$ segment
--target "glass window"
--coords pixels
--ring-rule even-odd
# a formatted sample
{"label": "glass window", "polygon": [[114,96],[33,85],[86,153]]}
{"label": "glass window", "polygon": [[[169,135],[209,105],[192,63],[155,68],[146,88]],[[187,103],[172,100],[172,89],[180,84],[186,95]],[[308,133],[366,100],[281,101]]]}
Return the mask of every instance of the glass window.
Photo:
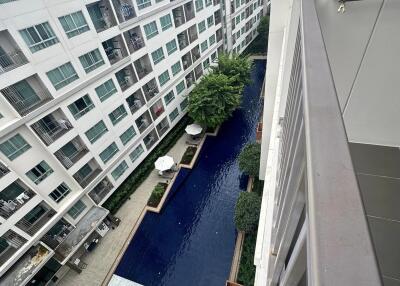
{"label": "glass window", "polygon": [[211,16],[207,18],[207,24],[209,28],[214,25],[214,19],[212,14]]}
{"label": "glass window", "polygon": [[79,57],[79,59],[86,73],[88,73],[94,70],[98,67],[104,64],[104,61],[98,49],[96,49],[94,50],[89,52]]}
{"label": "glass window", "polygon": [[202,21],[198,24],[198,28],[199,34],[205,31],[206,29],[206,23],[204,19],[203,21]]}
{"label": "glass window", "polygon": [[122,176],[126,169],[128,169],[128,166],[124,159],[111,173],[111,174],[115,181],[116,180],[121,176]]}
{"label": "glass window", "polygon": [[177,94],[179,94],[185,89],[185,85],[184,81],[182,81],[176,86]]}
{"label": "glass window", "polygon": [[172,22],[170,14],[166,14],[168,15],[163,16],[160,18],[160,22],[162,30],[163,31],[164,31],[172,27]]}
{"label": "glass window", "polygon": [[41,162],[25,174],[34,182],[37,185],[51,174],[53,173],[53,169],[44,161]]}
{"label": "glass window", "polygon": [[181,111],[184,111],[188,105],[188,100],[186,97],[180,104]]}
{"label": "glass window", "polygon": [[46,22],[21,30],[20,31],[22,37],[32,53],[36,52],[59,42],[58,38],[57,38],[48,22]]}
{"label": "glass window", "polygon": [[158,49],[151,53],[151,54],[153,61],[154,65],[155,65],[161,61],[165,58],[164,55],[162,47]]}
{"label": "glass window", "polygon": [[122,105],[117,108],[111,113],[110,112],[109,117],[113,125],[115,125],[119,122],[126,116],[127,116],[127,112],[124,106]]}
{"label": "glass window", "polygon": [[240,20],[240,16],[239,14],[236,18],[236,25],[238,25],[239,24],[241,19]]}
{"label": "glass window", "polygon": [[203,0],[195,0],[196,13],[197,12],[198,12],[202,10],[204,6],[203,5]]}
{"label": "glass window", "polygon": [[101,159],[103,162],[104,163],[108,162],[119,150],[115,142],[113,142],[113,143],[103,150],[99,155]]}
{"label": "glass window", "polygon": [[180,72],[182,70],[181,63],[179,60],[178,62],[171,66],[171,68],[173,76],[174,76]]}
{"label": "glass window", "polygon": [[178,108],[176,108],[169,114],[169,118],[172,123],[178,116],[179,114]]}
{"label": "glass window", "polygon": [[140,10],[145,8],[151,6],[151,1],[149,0],[139,0],[135,1],[137,2],[138,9]]}
{"label": "glass window", "polygon": [[212,0],[205,0],[205,5],[208,6],[212,5]]}
{"label": "glass window", "polygon": [[71,38],[75,36],[83,33],[89,30],[89,27],[86,21],[82,12],[80,11],[76,11],[78,12],[72,13],[58,18],[62,26],[68,37],[69,38]]}
{"label": "glass window", "polygon": [[12,137],[0,145],[0,149],[3,154],[10,160],[12,161],[13,160],[22,154],[27,150],[31,148],[31,147],[24,139],[20,134],[16,134],[16,135]]}
{"label": "glass window", "polygon": [[58,203],[66,197],[70,192],[70,190],[68,186],[64,183],[62,183],[54,190],[49,194],[50,198],[51,198],[56,202]]}
{"label": "glass window", "polygon": [[144,29],[146,36],[147,40],[151,39],[152,38],[158,34],[158,31],[157,26],[155,21],[149,23],[145,25],[144,24]]}
{"label": "glass window", "polygon": [[128,128],[120,137],[122,144],[125,145],[136,135],[136,133],[133,127],[132,126]]}
{"label": "glass window", "polygon": [[214,62],[217,58],[217,54],[215,51],[212,55],[211,53],[211,61],[213,61]]}
{"label": "glass window", "polygon": [[80,200],[79,200],[69,209],[68,214],[74,219],[76,219],[84,210],[87,206]]}
{"label": "glass window", "polygon": [[68,106],[68,108],[76,120],[83,116],[83,115],[87,113],[95,107],[93,103],[88,95],[85,95]]}
{"label": "glass window", "polygon": [[166,106],[167,105],[173,101],[175,97],[174,92],[172,89],[171,91],[164,96],[164,101]]}
{"label": "glass window", "polygon": [[168,55],[170,55],[177,50],[177,47],[176,40],[174,39],[172,40],[166,44],[167,51]]}
{"label": "glass window", "polygon": [[210,46],[214,44],[216,40],[215,34],[213,34],[213,35],[209,37],[209,44]]}
{"label": "glass window", "polygon": [[142,145],[140,145],[134,149],[129,156],[132,162],[132,163],[136,161],[140,156],[143,152],[144,154],[144,147],[143,149]]}
{"label": "glass window", "polygon": [[70,62],[67,63],[62,65],[46,73],[46,74],[56,90],[57,90],[65,86],[79,78],[75,70]]}
{"label": "glass window", "polygon": [[201,52],[203,52],[207,50],[208,48],[208,44],[207,40],[206,40],[202,42],[201,45]]}
{"label": "glass window", "polygon": [[162,86],[167,83],[170,79],[169,73],[167,69],[166,71],[159,75],[158,78],[160,85],[161,86]]}
{"label": "glass window", "polygon": [[210,60],[207,58],[203,63],[203,68],[206,69],[210,66]]}
{"label": "glass window", "polygon": [[117,90],[114,84],[112,79],[109,79],[109,80],[97,87],[95,90],[99,98],[102,102],[117,92]]}
{"label": "glass window", "polygon": [[90,143],[94,143],[96,141],[105,134],[108,130],[104,122],[101,120],[87,131],[86,130],[85,134],[90,142]]}

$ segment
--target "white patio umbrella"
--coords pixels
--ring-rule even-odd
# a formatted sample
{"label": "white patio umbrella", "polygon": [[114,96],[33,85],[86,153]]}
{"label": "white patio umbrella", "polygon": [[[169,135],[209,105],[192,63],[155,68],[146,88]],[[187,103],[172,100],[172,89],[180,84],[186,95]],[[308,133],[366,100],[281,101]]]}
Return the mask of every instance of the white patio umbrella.
{"label": "white patio umbrella", "polygon": [[200,125],[193,123],[195,124],[192,124],[188,125],[185,129],[186,133],[190,135],[197,135],[201,133],[203,129],[202,128]]}
{"label": "white patio umbrella", "polygon": [[168,156],[162,156],[157,159],[155,163],[155,167],[157,170],[164,171],[168,170],[172,168],[174,164],[174,161],[172,157]]}

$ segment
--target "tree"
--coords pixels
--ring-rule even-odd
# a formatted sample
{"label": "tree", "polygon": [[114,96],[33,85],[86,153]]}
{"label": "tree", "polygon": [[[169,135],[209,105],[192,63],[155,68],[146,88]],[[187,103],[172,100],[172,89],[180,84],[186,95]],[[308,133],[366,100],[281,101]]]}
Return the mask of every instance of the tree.
{"label": "tree", "polygon": [[235,83],[243,86],[249,84],[251,81],[250,73],[251,71],[252,61],[248,57],[240,56],[236,54],[231,55],[225,54],[221,54],[218,58],[218,66],[213,68],[214,72],[222,74],[235,79]]}
{"label": "tree", "polygon": [[260,21],[259,25],[257,28],[257,30],[259,34],[260,39],[265,43],[267,43],[268,39],[269,27],[269,16],[263,16]]}
{"label": "tree", "polygon": [[235,79],[222,74],[210,73],[204,77],[195,87],[190,94],[189,99],[188,113],[195,121],[204,126],[211,127],[216,127],[226,120],[240,104],[241,100],[241,93],[243,86],[234,84]]}
{"label": "tree", "polygon": [[258,143],[250,143],[245,146],[241,151],[239,155],[239,168],[246,174],[250,176],[258,176],[259,172],[260,161],[261,151],[261,145]]}
{"label": "tree", "polygon": [[257,229],[260,211],[261,205],[261,197],[255,193],[249,192],[241,192],[238,199],[235,209],[235,215],[234,219],[235,221],[235,225],[238,231],[244,231],[245,233],[249,233],[253,232]]}

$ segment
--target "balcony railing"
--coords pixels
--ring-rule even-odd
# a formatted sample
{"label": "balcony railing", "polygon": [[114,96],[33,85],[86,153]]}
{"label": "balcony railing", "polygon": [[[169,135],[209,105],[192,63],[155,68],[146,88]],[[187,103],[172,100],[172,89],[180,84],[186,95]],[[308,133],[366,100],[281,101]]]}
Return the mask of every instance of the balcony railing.
{"label": "balcony railing", "polygon": [[73,176],[83,189],[84,188],[90,184],[101,172],[101,168],[97,168],[93,170],[90,173],[83,177],[78,173]]}
{"label": "balcony railing", "polygon": [[0,56],[0,74],[3,73],[10,71],[14,69],[27,63],[29,62],[20,49],[15,51],[9,52]]}
{"label": "balcony railing", "polygon": [[25,218],[25,217],[16,223],[16,226],[25,232],[32,236],[40,230],[56,213],[55,211],[50,208],[49,208],[41,215],[39,219],[32,223]]}
{"label": "balcony railing", "polygon": [[6,219],[10,217],[28,202],[31,198],[35,196],[35,194],[32,190],[28,189],[27,189],[17,196],[15,199],[11,200],[6,200],[0,199],[0,216]]}
{"label": "balcony railing", "polygon": [[88,153],[88,148],[87,150],[86,146],[80,145],[80,146],[76,148],[76,150],[73,154],[69,155],[67,155],[61,150],[58,151],[54,154],[57,158],[62,164],[66,169],[68,169],[74,165],[77,162],[86,154]]}
{"label": "balcony railing", "polygon": [[92,198],[95,203],[99,204],[113,188],[114,186],[110,183],[108,179],[105,179],[102,181],[95,187],[89,193],[90,198]]}
{"label": "balcony railing", "polygon": [[6,175],[6,174],[10,172],[10,171],[5,165],[0,162],[0,178],[1,178]]}
{"label": "balcony railing", "polygon": [[47,146],[51,144],[74,127],[72,125],[67,119],[60,119],[58,120],[53,120],[49,121],[41,120],[31,125],[35,132]]}

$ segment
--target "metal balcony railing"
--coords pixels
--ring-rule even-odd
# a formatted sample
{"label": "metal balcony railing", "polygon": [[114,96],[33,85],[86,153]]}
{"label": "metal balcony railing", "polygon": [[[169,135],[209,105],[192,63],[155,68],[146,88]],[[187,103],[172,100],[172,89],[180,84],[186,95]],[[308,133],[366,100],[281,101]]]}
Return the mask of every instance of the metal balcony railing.
{"label": "metal balcony railing", "polygon": [[28,189],[19,194],[15,199],[10,200],[2,199],[0,199],[0,216],[4,218],[4,219],[8,219],[10,217],[26,204],[31,198],[35,196],[35,194],[32,190]]}
{"label": "metal balcony railing", "polygon": [[56,157],[62,164],[66,169],[68,169],[74,165],[80,159],[86,154],[88,153],[88,149],[85,147],[87,146],[79,145],[74,153],[70,155],[67,155],[61,150],[58,151],[54,154]]}
{"label": "metal balcony railing", "polygon": [[89,193],[90,198],[92,198],[95,203],[99,204],[105,197],[113,188],[114,186],[107,180],[109,179],[105,179],[102,181],[95,187]]}
{"label": "metal balcony railing", "polygon": [[51,144],[56,140],[73,128],[72,124],[66,119],[61,119],[57,120],[53,120],[49,121],[41,120],[31,125],[35,132],[47,146]]}
{"label": "metal balcony railing", "polygon": [[10,172],[10,171],[5,165],[0,162],[0,178],[1,178],[6,175],[6,174]]}
{"label": "metal balcony railing", "polygon": [[10,71],[14,69],[27,63],[28,63],[28,60],[20,50],[14,50],[16,51],[9,52],[0,56],[0,74]]}
{"label": "metal balcony railing", "polygon": [[80,185],[83,189],[84,188],[90,184],[101,172],[102,171],[99,167],[93,170],[88,174],[84,177],[77,173],[73,176]]}
{"label": "metal balcony railing", "polygon": [[27,220],[28,219],[23,218],[19,221],[16,224],[16,226],[25,232],[32,236],[40,230],[56,213],[53,209],[49,209],[39,217],[36,221],[32,223]]}

